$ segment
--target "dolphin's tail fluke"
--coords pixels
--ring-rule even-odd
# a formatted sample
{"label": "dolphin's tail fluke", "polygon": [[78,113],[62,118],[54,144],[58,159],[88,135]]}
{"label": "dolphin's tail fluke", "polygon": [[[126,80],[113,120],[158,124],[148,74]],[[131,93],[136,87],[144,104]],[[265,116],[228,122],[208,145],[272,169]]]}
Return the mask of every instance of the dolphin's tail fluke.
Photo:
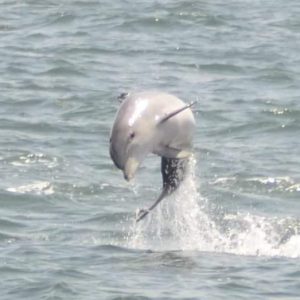
{"label": "dolphin's tail fluke", "polygon": [[169,194],[167,190],[167,189],[164,188],[161,193],[157,200],[152,204],[152,206],[147,209],[142,209],[138,211],[136,219],[136,222],[138,222],[144,218],[144,217],[148,215],[148,213],[152,210],[160,203],[163,198]]}
{"label": "dolphin's tail fluke", "polygon": [[187,168],[188,158],[183,159],[171,158],[162,157],[161,164],[161,170],[163,181],[163,188],[161,193],[157,200],[153,203],[151,207],[147,209],[142,209],[137,213],[136,222],[138,222],[144,218],[152,210],[160,203],[162,199],[171,194],[175,191],[183,180],[185,176],[186,170]]}

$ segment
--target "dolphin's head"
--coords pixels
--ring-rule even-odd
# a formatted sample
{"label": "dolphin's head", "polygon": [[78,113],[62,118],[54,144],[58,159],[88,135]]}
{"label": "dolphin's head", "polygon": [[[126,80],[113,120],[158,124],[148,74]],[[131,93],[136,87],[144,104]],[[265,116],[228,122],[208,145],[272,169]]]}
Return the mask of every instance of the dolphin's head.
{"label": "dolphin's head", "polygon": [[110,155],[115,165],[123,171],[124,177],[128,181],[133,178],[139,166],[147,154],[151,152],[153,147],[152,145],[154,130],[154,125],[144,114],[148,104],[148,101],[138,101],[141,99],[135,99],[133,100],[129,98],[123,102],[118,112],[112,128],[110,139]]}

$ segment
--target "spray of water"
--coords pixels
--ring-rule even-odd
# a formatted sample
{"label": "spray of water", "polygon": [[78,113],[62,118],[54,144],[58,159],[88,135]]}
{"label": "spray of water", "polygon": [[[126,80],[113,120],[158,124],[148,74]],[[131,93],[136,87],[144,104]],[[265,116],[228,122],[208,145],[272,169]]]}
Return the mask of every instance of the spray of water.
{"label": "spray of water", "polygon": [[190,171],[188,176],[177,192],[173,195],[163,200],[159,206],[141,222],[137,223],[133,221],[128,234],[126,236],[126,246],[130,248],[139,249],[150,249],[154,251],[181,250],[194,250],[212,252],[220,252],[241,255],[282,256],[291,257],[300,257],[300,235],[298,235],[298,229],[300,225],[297,220],[289,218],[269,218],[255,215],[238,213],[234,214],[223,214],[217,218],[214,218],[213,213],[209,208],[208,201],[200,195],[196,182],[195,170],[196,162],[194,158],[190,161]]}

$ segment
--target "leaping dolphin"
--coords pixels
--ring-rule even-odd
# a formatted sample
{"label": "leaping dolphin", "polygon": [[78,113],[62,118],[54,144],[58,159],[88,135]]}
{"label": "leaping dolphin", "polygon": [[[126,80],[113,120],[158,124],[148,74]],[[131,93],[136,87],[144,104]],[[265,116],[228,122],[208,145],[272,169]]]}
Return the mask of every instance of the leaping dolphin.
{"label": "leaping dolphin", "polygon": [[161,156],[161,169],[163,184],[161,193],[153,205],[146,209],[140,210],[137,216],[137,222],[144,218],[162,199],[176,190],[184,178],[188,159],[191,153],[193,133],[195,128],[195,120],[190,107],[195,103],[187,104],[175,96],[166,93],[156,92],[140,92],[136,93],[122,93],[119,98],[123,100],[115,118],[110,137],[110,156],[117,168],[123,171],[124,177],[127,181],[131,180],[134,176],[139,166],[149,152]]}

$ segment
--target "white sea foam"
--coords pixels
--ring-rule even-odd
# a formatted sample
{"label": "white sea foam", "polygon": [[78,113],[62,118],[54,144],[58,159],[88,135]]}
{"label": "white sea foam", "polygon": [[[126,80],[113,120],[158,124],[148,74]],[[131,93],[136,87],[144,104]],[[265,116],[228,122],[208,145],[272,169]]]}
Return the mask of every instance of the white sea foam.
{"label": "white sea foam", "polygon": [[58,165],[58,162],[56,157],[49,157],[42,153],[29,153],[31,154],[23,155],[22,155],[15,160],[10,163],[14,166],[20,167],[24,167],[36,164],[40,164],[45,166],[49,168],[49,169],[54,168]]}
{"label": "white sea foam", "polygon": [[28,193],[32,193],[40,195],[42,194],[45,195],[50,195],[54,193],[53,187],[52,186],[49,182],[45,181],[37,181],[32,183],[15,187],[10,187],[6,189],[8,192],[25,194]]}
{"label": "white sea foam", "polygon": [[253,177],[245,178],[241,180],[238,179],[238,177],[220,177],[210,182],[210,184],[215,185],[224,185],[226,186],[235,184],[238,182],[240,182],[245,185],[250,184],[256,184],[265,186],[269,191],[280,191],[299,192],[300,190],[300,183],[295,181],[294,179],[288,176],[284,176],[282,177]]}
{"label": "white sea foam", "polygon": [[130,248],[143,249],[150,249],[154,251],[177,250],[193,250],[213,252],[220,252],[241,255],[277,256],[296,257],[300,257],[300,236],[298,233],[299,221],[289,218],[269,218],[256,215],[236,213],[234,214],[224,214],[216,218],[215,213],[208,209],[208,201],[202,197],[197,190],[195,174],[194,175],[195,163],[194,159],[191,163],[191,172],[177,193],[167,199],[164,199],[158,207],[142,221],[138,223],[133,222],[126,240],[126,246]]}

